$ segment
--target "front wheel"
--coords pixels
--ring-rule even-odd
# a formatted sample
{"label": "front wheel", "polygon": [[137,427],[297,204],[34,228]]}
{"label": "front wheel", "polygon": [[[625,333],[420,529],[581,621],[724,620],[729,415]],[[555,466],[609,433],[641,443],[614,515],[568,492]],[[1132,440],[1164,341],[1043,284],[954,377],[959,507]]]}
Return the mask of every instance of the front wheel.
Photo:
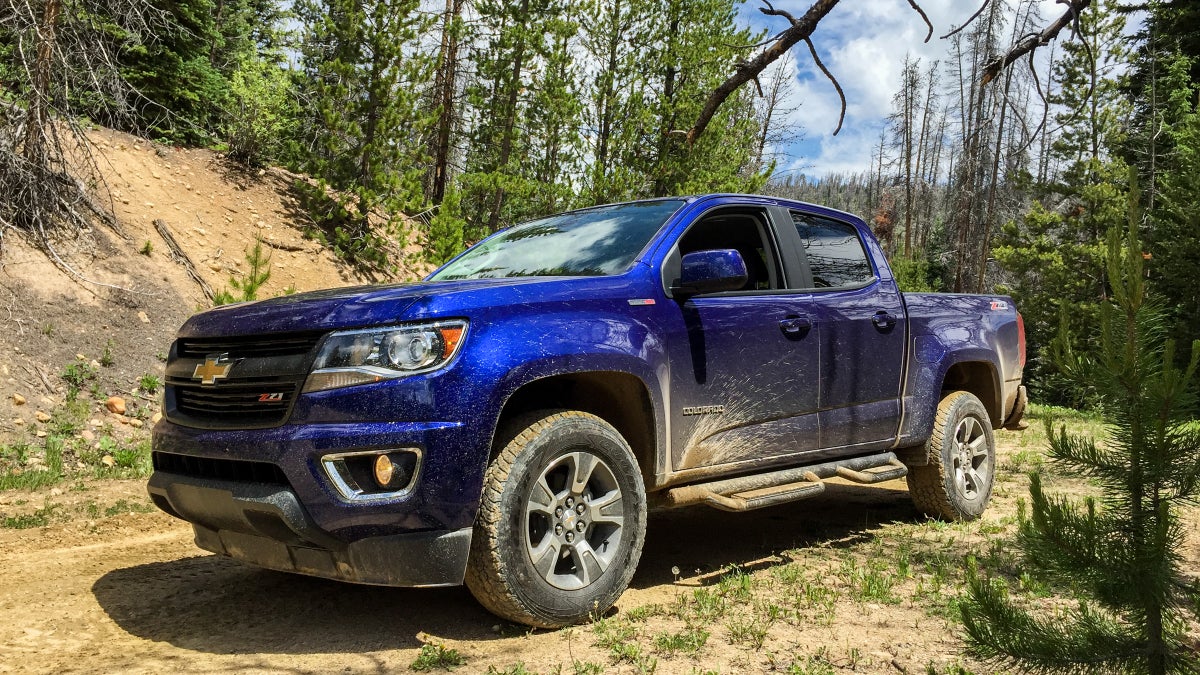
{"label": "front wheel", "polygon": [[968,521],[980,518],[986,506],[993,486],[995,461],[995,443],[989,416],[980,400],[969,392],[955,391],[945,396],[938,406],[932,435],[926,447],[929,459],[927,466],[910,466],[907,480],[911,498],[917,509],[930,516],[950,521]]}
{"label": "front wheel", "polygon": [[628,585],[639,559],[645,533],[646,499],[640,472],[628,444],[612,426],[594,415],[578,411],[545,411],[518,419],[507,427],[502,447],[487,470],[480,511],[475,524],[466,579],[470,592],[490,611],[508,620],[539,627],[554,628],[581,622],[610,609]]}

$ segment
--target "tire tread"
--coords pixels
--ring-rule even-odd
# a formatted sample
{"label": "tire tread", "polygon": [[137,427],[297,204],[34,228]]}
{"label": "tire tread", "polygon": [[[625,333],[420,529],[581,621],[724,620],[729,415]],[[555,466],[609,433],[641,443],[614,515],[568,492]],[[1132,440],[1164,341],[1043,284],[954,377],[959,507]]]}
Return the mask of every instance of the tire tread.
{"label": "tire tread", "polygon": [[966,391],[955,391],[946,395],[939,403],[935,418],[933,431],[926,447],[928,454],[928,464],[920,466],[910,466],[907,481],[911,500],[917,509],[928,516],[949,521],[958,521],[975,519],[971,515],[963,512],[954,502],[947,488],[945,460],[942,451],[946,433],[954,433],[949,424],[957,406],[965,399],[972,401],[981,406],[974,395]]}
{"label": "tire tread", "polygon": [[[511,621],[541,628],[559,628],[568,622],[532,612],[513,591],[512,574],[501,555],[500,528],[505,515],[502,508],[503,490],[526,447],[544,432],[563,422],[572,421],[590,426],[601,432],[616,433],[608,423],[593,414],[575,410],[542,410],[517,417],[508,423],[497,438],[499,450],[490,463],[485,475],[484,488],[472,538],[465,582],[472,594],[490,612]],[[632,569],[625,573],[632,576]]]}

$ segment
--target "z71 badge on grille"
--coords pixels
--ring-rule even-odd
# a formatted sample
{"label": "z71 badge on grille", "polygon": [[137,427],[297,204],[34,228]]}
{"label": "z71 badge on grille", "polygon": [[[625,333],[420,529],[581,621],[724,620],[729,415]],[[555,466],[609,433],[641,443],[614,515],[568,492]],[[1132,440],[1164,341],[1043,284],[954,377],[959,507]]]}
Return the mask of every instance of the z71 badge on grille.
{"label": "z71 badge on grille", "polygon": [[234,364],[230,362],[221,363],[222,359],[227,358],[226,354],[219,355],[208,355],[203,363],[197,365],[193,374],[193,379],[199,379],[202,385],[212,385],[216,383],[216,380],[227,378],[230,371]]}

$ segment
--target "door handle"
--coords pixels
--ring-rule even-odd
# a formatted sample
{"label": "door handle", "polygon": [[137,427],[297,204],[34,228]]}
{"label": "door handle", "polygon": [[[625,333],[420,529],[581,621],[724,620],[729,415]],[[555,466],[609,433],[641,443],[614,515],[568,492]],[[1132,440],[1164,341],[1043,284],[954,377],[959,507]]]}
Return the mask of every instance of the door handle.
{"label": "door handle", "polygon": [[779,321],[780,328],[786,335],[798,335],[812,327],[812,323],[807,317],[791,316]]}
{"label": "door handle", "polygon": [[896,317],[885,311],[879,311],[874,314],[872,318],[872,322],[878,329],[885,330],[892,328],[896,323]]}

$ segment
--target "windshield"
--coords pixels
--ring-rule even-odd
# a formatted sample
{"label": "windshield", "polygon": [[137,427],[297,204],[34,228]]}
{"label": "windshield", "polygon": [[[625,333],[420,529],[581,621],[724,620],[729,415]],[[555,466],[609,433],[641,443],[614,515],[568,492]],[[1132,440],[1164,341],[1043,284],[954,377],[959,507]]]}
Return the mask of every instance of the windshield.
{"label": "windshield", "polygon": [[592,276],[617,274],[626,270],[663,224],[684,202],[677,200],[662,200],[615,205],[562,214],[517,225],[478,244],[429,279],[436,280],[537,276]]}

